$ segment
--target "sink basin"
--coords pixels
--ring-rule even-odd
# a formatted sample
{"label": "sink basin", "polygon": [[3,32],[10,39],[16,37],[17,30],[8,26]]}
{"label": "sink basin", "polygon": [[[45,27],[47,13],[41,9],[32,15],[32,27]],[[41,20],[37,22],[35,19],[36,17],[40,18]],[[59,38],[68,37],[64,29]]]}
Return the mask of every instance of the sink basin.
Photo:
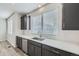
{"label": "sink basin", "polygon": [[41,41],[45,39],[42,38],[35,37],[33,38],[32,39]]}

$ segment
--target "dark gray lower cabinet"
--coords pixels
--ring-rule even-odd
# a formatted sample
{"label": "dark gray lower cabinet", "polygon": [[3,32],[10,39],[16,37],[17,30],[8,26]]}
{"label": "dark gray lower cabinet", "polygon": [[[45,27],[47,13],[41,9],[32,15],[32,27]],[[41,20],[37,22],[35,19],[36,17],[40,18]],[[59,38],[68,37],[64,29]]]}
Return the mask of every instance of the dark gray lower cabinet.
{"label": "dark gray lower cabinet", "polygon": [[43,44],[30,40],[27,39],[27,40],[20,37],[16,36],[16,46],[27,54],[31,56],[79,56],[73,53],[68,52],[57,48],[53,47]]}
{"label": "dark gray lower cabinet", "polygon": [[64,51],[50,46],[46,45],[43,44],[42,47],[42,55],[45,56],[78,56],[76,54]]}
{"label": "dark gray lower cabinet", "polygon": [[16,46],[20,49],[22,49],[22,38],[17,36],[16,37]]}
{"label": "dark gray lower cabinet", "polygon": [[35,46],[34,52],[35,56],[41,56],[41,47],[39,47]]}
{"label": "dark gray lower cabinet", "polygon": [[29,45],[29,49],[28,54],[31,56],[41,56],[41,47],[38,47],[34,45],[30,44]]}
{"label": "dark gray lower cabinet", "polygon": [[31,56],[41,56],[41,44],[33,41],[28,40],[28,54]]}
{"label": "dark gray lower cabinet", "polygon": [[23,52],[27,54],[28,53],[27,48],[28,48],[27,45],[27,40],[21,37],[16,36],[16,47],[23,51]]}
{"label": "dark gray lower cabinet", "polygon": [[58,54],[54,53],[53,52],[46,49],[42,49],[42,56],[58,56]]}
{"label": "dark gray lower cabinet", "polygon": [[30,56],[34,56],[34,46],[32,44],[28,44],[28,53]]}
{"label": "dark gray lower cabinet", "polygon": [[60,54],[58,53],[56,53],[50,50],[46,49],[42,49],[42,56],[60,56]]}
{"label": "dark gray lower cabinet", "polygon": [[43,44],[42,47],[42,55],[45,56],[60,56],[60,52],[58,51],[57,50],[57,49],[51,47]]}
{"label": "dark gray lower cabinet", "polygon": [[27,41],[28,43],[28,54],[31,56],[78,56],[76,54],[64,51],[50,46],[44,44],[38,43],[34,41],[29,40]]}

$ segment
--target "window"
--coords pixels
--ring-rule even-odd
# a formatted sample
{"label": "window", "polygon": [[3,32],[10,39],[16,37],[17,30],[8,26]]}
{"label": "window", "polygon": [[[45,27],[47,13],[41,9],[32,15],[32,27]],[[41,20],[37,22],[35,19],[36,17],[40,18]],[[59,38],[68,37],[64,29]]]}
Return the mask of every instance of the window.
{"label": "window", "polygon": [[31,19],[31,29],[32,33],[36,33],[36,34],[41,31],[41,15],[37,15],[39,16],[32,16]]}
{"label": "window", "polygon": [[[48,38],[49,37],[50,38],[52,38],[52,36],[57,34],[58,30],[57,16],[57,10],[51,10],[53,11],[49,11],[37,16],[32,16],[31,19],[32,19],[31,22],[31,29],[32,33],[37,34],[39,34],[43,36]],[[48,36],[48,37],[47,37],[47,36]]]}
{"label": "window", "polygon": [[54,11],[49,11],[43,14],[43,34],[51,34],[55,35],[55,33],[57,30],[57,14],[56,10],[52,10]]}

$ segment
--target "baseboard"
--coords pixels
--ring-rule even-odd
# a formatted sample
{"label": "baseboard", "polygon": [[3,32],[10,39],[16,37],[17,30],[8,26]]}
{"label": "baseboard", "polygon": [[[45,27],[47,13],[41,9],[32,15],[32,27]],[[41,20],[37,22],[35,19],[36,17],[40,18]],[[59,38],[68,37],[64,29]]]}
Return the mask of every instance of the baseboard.
{"label": "baseboard", "polygon": [[4,41],[8,42],[11,46],[15,47],[17,46],[11,43],[7,40]]}

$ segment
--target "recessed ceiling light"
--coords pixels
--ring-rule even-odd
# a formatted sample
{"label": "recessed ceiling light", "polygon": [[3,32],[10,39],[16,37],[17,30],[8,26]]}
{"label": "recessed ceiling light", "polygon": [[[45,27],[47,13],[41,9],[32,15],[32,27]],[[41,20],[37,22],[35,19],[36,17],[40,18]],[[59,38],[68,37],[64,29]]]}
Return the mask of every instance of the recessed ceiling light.
{"label": "recessed ceiling light", "polygon": [[38,7],[41,7],[41,5],[38,5]]}
{"label": "recessed ceiling light", "polygon": [[14,6],[16,4],[14,3],[10,3]]}

